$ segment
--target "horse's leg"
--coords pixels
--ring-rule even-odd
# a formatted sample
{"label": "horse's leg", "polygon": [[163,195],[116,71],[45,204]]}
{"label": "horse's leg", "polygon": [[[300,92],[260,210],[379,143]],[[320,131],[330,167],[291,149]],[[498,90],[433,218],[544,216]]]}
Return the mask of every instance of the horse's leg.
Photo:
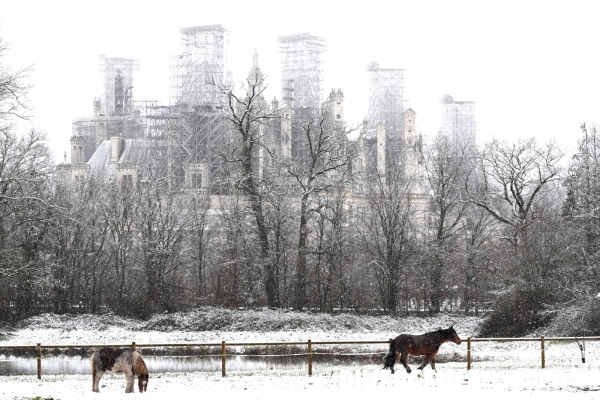
{"label": "horse's leg", "polygon": [[429,363],[429,355],[425,355],[423,361],[419,367],[418,368],[419,370],[423,370],[425,366]]}
{"label": "horse's leg", "polygon": [[132,371],[126,371],[128,370],[124,371],[124,372],[126,379],[126,393],[134,393],[134,381],[135,377]]}
{"label": "horse's leg", "polygon": [[406,351],[402,353],[400,357],[400,361],[405,368],[406,369],[407,373],[411,373],[411,369],[407,364],[408,351]]}
{"label": "horse's leg", "polygon": [[99,392],[99,383],[104,373],[104,371],[96,369],[94,372],[93,377],[93,392]]}
{"label": "horse's leg", "polygon": [[394,359],[393,357],[394,363],[391,368],[393,374],[394,372],[395,374],[394,364],[399,361],[398,360],[401,354],[399,351],[394,352]]}
{"label": "horse's leg", "polygon": [[434,357],[435,359],[435,354],[431,356],[430,361],[432,369],[436,372],[437,372],[436,368],[435,367],[435,362]]}

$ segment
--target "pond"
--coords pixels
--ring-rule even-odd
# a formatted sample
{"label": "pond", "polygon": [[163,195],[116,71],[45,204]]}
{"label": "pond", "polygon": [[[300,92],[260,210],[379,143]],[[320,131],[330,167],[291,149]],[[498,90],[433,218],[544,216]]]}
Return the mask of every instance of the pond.
{"label": "pond", "polygon": [[[150,374],[168,372],[221,371],[221,356],[216,356],[143,356]],[[308,370],[307,355],[291,356],[251,356],[227,355],[226,371],[291,370]],[[42,375],[58,375],[89,374],[91,370],[89,356],[44,356],[42,360]],[[37,359],[33,358],[0,355],[0,375],[37,375]],[[313,359],[313,369],[321,367],[329,367],[339,365],[367,365],[379,362],[372,357],[360,356],[346,356],[324,355],[314,354]]]}

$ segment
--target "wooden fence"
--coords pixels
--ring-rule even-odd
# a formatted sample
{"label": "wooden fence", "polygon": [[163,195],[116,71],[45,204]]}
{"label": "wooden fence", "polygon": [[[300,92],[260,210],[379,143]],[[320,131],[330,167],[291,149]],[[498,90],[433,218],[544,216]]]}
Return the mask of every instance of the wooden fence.
{"label": "wooden fence", "polygon": [[473,338],[469,337],[467,340],[467,370],[470,370],[472,366],[471,352],[472,348],[472,343],[477,342],[540,342],[540,351],[541,367],[542,369],[546,367],[546,360],[545,356],[546,342],[553,341],[577,341],[582,340],[582,342],[589,341],[596,341],[600,340],[600,337],[546,337],[542,336],[537,338],[531,337],[533,338]]}
{"label": "wooden fence", "polygon": [[[308,375],[312,377],[313,347],[315,345],[347,345],[370,344],[389,344],[393,339],[385,341],[315,341],[281,342],[227,343],[223,341],[220,343],[193,343],[179,344],[175,343],[141,344],[135,344],[137,343],[112,345],[111,344],[93,345],[43,345],[40,343],[34,346],[28,346],[24,345],[16,346],[0,346],[0,351],[4,349],[35,350],[37,359],[37,377],[41,380],[42,372],[42,349],[94,349],[104,347],[131,347],[134,351],[138,348],[179,347],[183,348],[204,347],[221,347],[221,367],[222,377],[226,376],[226,372],[227,346],[233,347],[234,346],[242,347],[249,346],[306,346],[307,352],[303,354],[307,356],[308,370]],[[467,340],[467,370],[472,369],[472,361],[471,354],[474,342],[540,342],[541,362],[541,368],[546,368],[545,357],[545,346],[548,341],[599,341],[600,337],[547,337],[542,336],[537,338],[472,338],[470,336]],[[386,353],[389,347],[385,347]]]}

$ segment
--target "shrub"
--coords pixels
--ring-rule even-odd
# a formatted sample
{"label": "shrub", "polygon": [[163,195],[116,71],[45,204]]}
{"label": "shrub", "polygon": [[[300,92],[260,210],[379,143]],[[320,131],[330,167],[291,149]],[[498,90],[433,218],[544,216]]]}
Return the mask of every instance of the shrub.
{"label": "shrub", "polygon": [[535,288],[515,286],[506,293],[499,297],[495,303],[492,311],[484,320],[480,327],[479,336],[486,337],[519,337],[532,333],[549,322],[549,317],[543,312],[545,306],[549,301],[552,295],[542,288]]}

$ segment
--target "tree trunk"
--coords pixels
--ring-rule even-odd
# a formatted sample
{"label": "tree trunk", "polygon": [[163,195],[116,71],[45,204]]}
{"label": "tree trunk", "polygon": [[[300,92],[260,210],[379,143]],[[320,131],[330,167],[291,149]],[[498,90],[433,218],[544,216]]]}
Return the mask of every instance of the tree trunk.
{"label": "tree trunk", "polygon": [[438,314],[441,310],[442,288],[442,271],[444,267],[444,263],[442,258],[439,254],[434,257],[431,275],[431,288],[430,297],[431,311]]}
{"label": "tree trunk", "polygon": [[295,302],[294,307],[299,310],[302,310],[306,305],[306,289],[307,271],[306,273],[307,265],[306,255],[307,241],[307,227],[308,221],[307,210],[308,194],[304,194],[301,200],[301,207],[299,233],[298,250],[295,279]]}

